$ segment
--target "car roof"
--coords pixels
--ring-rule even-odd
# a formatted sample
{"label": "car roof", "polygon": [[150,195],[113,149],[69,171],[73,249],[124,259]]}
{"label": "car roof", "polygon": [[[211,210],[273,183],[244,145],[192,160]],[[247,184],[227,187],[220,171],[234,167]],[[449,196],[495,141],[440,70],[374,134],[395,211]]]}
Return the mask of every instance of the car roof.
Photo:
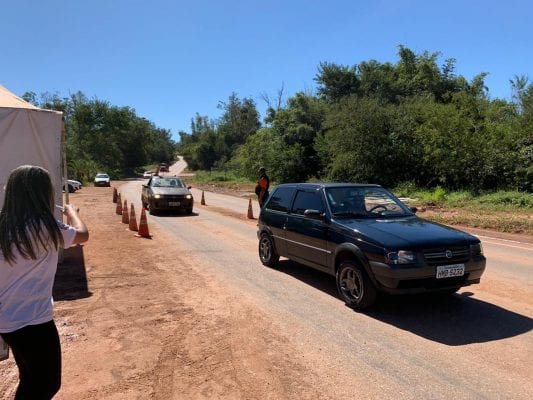
{"label": "car roof", "polygon": [[285,183],[277,185],[277,187],[292,187],[302,189],[317,189],[325,188],[348,187],[382,187],[381,185],[375,184],[367,184],[343,182],[315,182],[311,183]]}

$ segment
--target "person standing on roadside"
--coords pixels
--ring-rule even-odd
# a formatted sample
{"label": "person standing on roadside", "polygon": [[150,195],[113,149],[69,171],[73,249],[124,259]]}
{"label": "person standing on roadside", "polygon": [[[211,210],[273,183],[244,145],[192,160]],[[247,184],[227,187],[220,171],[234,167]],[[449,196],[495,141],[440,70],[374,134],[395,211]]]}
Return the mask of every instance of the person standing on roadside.
{"label": "person standing on roadside", "polygon": [[266,168],[262,166],[259,170],[259,180],[256,186],[256,193],[258,197],[258,201],[261,208],[268,197],[269,193],[270,180],[266,172]]}
{"label": "person standing on roadside", "polygon": [[16,400],[33,399],[31,400],[51,399],[59,391],[61,384],[61,353],[59,336],[53,317],[52,289],[57,268],[59,249],[87,241],[89,236],[87,228],[73,205],[66,205],[62,211],[71,225],[65,225],[54,218],[54,192],[50,176],[46,169],[36,166],[23,165],[12,171],[5,188],[4,204],[0,212],[0,336],[10,347],[19,371],[19,383],[15,396]]}

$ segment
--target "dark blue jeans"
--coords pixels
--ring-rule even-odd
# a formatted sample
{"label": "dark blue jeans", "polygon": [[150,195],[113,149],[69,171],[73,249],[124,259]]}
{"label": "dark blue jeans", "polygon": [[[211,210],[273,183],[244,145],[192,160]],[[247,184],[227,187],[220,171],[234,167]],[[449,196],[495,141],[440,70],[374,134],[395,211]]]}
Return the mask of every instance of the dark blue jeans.
{"label": "dark blue jeans", "polygon": [[19,369],[19,385],[16,391],[15,400],[49,400],[59,391],[61,383],[61,353],[59,336],[54,321],[37,325],[29,325],[13,332],[0,334],[9,346]]}

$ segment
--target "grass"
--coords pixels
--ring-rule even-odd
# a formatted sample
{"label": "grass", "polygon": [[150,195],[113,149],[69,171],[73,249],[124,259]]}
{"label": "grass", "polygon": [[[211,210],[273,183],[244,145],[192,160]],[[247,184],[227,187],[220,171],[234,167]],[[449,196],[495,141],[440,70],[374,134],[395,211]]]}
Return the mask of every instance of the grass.
{"label": "grass", "polygon": [[234,173],[227,171],[195,171],[194,175],[186,177],[187,184],[200,187],[210,187],[214,186],[225,191],[249,192],[253,192],[256,182],[236,175]]}
{"label": "grass", "polygon": [[398,197],[407,198],[406,203],[410,206],[415,206],[420,209],[419,216],[438,222],[451,225],[461,225],[479,228],[496,230],[501,232],[518,233],[533,235],[533,194],[515,191],[500,191],[477,194],[467,191],[447,191],[441,187],[430,190],[424,190],[408,185],[404,185],[392,190]]}
{"label": "grass", "polygon": [[194,175],[187,179],[193,183],[209,184],[220,183],[229,185],[242,184],[254,184],[256,183],[244,178],[240,177],[231,172],[227,171],[196,171]]}

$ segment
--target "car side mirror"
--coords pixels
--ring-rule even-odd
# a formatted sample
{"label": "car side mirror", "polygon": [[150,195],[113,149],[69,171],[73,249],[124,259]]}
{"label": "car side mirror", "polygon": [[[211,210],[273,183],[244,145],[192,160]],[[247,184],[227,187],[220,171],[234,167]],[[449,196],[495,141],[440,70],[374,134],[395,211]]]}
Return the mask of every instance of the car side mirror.
{"label": "car side mirror", "polygon": [[187,190],[188,188],[189,190],[193,187],[191,186],[187,186]]}
{"label": "car side mirror", "polygon": [[311,209],[306,209],[304,212],[304,216],[307,218],[319,220],[321,220],[324,218],[324,214],[317,210]]}
{"label": "car side mirror", "polygon": [[418,211],[417,207],[410,207],[409,209],[414,213],[416,213]]}

